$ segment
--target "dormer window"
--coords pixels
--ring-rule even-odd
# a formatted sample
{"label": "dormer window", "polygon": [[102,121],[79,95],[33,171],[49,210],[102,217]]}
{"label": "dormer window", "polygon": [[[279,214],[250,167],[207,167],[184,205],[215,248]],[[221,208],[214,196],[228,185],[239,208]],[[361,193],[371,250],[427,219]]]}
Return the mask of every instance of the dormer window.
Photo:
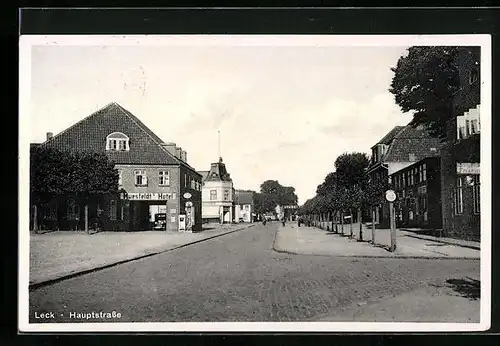
{"label": "dormer window", "polygon": [[129,137],[124,134],[120,132],[116,132],[112,133],[107,136],[106,145],[106,150],[117,151],[128,151],[130,150],[129,145]]}

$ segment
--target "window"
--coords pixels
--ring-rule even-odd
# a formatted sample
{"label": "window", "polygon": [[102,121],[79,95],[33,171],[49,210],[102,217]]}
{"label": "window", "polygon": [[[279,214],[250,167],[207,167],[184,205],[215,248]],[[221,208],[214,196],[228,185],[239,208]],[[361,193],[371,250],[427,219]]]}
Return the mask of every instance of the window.
{"label": "window", "polygon": [[120,216],[120,220],[122,220],[123,222],[124,218],[124,206],[123,202],[120,203],[121,205],[120,211],[121,210]]}
{"label": "window", "polygon": [[217,190],[210,190],[210,200],[216,200],[217,198]]}
{"label": "window", "polygon": [[122,184],[122,170],[118,170],[118,185],[121,186]]}
{"label": "window", "polygon": [[422,182],[423,180],[423,166],[421,166],[423,165],[419,166],[418,170],[419,172],[419,182]]}
{"label": "window", "polygon": [[471,134],[475,134],[480,132],[479,127],[478,120],[476,119],[474,119],[470,121],[470,125],[471,129],[470,130]]}
{"label": "window", "polygon": [[193,180],[191,180],[191,189],[194,189],[192,190],[196,189],[196,184],[194,183],[197,183]]}
{"label": "window", "polygon": [[130,149],[129,146],[129,137],[124,134],[120,132],[114,132],[110,134],[109,134],[106,139],[106,150],[109,151],[127,151]]}
{"label": "window", "polygon": [[427,176],[426,175],[426,164],[423,164],[422,169],[422,180],[425,181],[426,181]]}
{"label": "window", "polygon": [[245,210],[248,211],[250,210],[250,206],[249,205],[245,205]]}
{"label": "window", "polygon": [[79,220],[79,207],[77,203],[73,200],[69,200],[68,202],[67,209],[67,219],[70,220]]}
{"label": "window", "polygon": [[159,171],[159,185],[162,186],[168,186],[169,184],[169,172],[167,171]]}
{"label": "window", "polygon": [[224,190],[224,199],[225,201],[229,200],[229,190]]}
{"label": "window", "polygon": [[189,183],[187,181],[188,177],[186,173],[184,176],[184,187],[185,187],[189,186],[187,184]]}
{"label": "window", "polygon": [[463,177],[458,177],[456,181],[455,198],[455,214],[462,214],[463,212],[463,188],[464,190],[463,181]]}
{"label": "window", "polygon": [[480,176],[478,175],[474,175],[473,178],[473,197],[474,209],[474,213],[479,214],[480,212]]}
{"label": "window", "polygon": [[137,170],[133,173],[135,173],[135,185],[138,186],[147,186],[147,180],[146,171],[144,170]]}
{"label": "window", "polygon": [[116,221],[117,217],[117,211],[116,200],[110,200],[110,206],[109,217],[111,221]]}

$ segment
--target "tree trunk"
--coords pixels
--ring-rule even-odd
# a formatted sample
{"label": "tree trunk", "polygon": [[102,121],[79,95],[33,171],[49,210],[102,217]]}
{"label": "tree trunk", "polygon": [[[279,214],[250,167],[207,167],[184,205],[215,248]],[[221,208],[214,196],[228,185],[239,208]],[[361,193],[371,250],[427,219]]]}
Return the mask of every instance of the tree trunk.
{"label": "tree trunk", "polygon": [[339,212],[337,211],[335,211],[334,221],[335,223],[335,233],[338,233],[338,223],[337,221]]}
{"label": "tree trunk", "polygon": [[38,231],[38,224],[37,220],[38,216],[37,210],[37,206],[36,203],[33,207],[33,229],[36,234]]}
{"label": "tree trunk", "polygon": [[85,204],[84,209],[84,224],[85,230],[88,234],[89,233],[89,229],[88,210],[88,204]]}
{"label": "tree trunk", "polygon": [[372,231],[372,243],[375,244],[375,209],[372,205],[372,227],[371,225]]}
{"label": "tree trunk", "polygon": [[359,224],[359,240],[362,241],[363,239],[362,226],[362,222],[361,217],[362,219],[361,212],[361,208],[358,208],[358,212],[357,215],[359,216],[357,216]]}
{"label": "tree trunk", "polygon": [[352,208],[349,209],[350,217],[350,236],[352,239],[353,235],[353,219]]}
{"label": "tree trunk", "polygon": [[344,214],[342,210],[340,213],[341,232],[341,234],[344,235],[344,221],[343,223],[344,217],[343,219]]}

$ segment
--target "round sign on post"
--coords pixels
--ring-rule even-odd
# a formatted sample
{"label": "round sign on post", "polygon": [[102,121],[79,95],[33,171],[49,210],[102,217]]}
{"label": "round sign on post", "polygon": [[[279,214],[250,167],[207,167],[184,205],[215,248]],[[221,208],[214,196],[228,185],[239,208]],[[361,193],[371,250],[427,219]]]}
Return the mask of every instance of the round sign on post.
{"label": "round sign on post", "polygon": [[394,202],[396,199],[396,193],[392,190],[387,190],[385,194],[385,196],[386,200],[390,202]]}
{"label": "round sign on post", "polygon": [[186,200],[187,199],[191,198],[192,195],[188,192],[187,192],[183,194],[183,196]]}

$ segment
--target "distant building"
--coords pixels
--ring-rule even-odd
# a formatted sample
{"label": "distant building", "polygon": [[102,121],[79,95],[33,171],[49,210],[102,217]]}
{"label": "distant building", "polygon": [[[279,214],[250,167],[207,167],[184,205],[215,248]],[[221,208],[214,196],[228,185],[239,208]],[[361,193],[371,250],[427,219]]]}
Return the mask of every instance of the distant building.
{"label": "distant building", "polygon": [[[102,230],[129,230],[138,231],[152,229],[156,215],[161,214],[166,221],[166,230],[177,231],[182,228],[179,219],[185,219],[186,230],[201,231],[201,175],[187,163],[187,153],[173,143],[166,143],[147,127],[134,115],[118,104],[113,102],[56,135],[47,134],[47,140],[40,145],[64,150],[81,152],[85,151],[105,153],[114,163],[119,173],[119,187],[124,192],[117,196],[106,196],[102,204],[93,209],[89,208],[89,224],[93,228],[93,220],[99,219]],[[67,229],[84,229],[84,212],[82,206],[67,198],[60,203],[54,201],[40,210],[40,222],[52,228]]]}
{"label": "distant building", "polygon": [[235,190],[235,219],[234,217],[235,222],[254,222],[254,215],[255,211],[254,209],[253,192],[240,190]]}
{"label": "distant building", "polygon": [[212,163],[209,171],[200,171],[199,174],[203,176],[202,189],[202,214],[203,222],[233,223],[234,215],[234,193],[233,182],[221,157],[218,162]]}
{"label": "distant building", "polygon": [[[427,157],[435,157],[439,156],[441,145],[439,139],[430,136],[429,132],[421,125],[415,127],[411,125],[405,126],[396,126],[371,148],[372,152],[370,165],[367,170],[367,174],[372,181],[381,181],[388,189],[391,182],[390,177],[392,174],[405,168]],[[381,227],[389,227],[389,210],[388,203],[382,203],[375,208],[375,222],[380,224]]]}
{"label": "distant building", "polygon": [[396,227],[401,228],[416,228],[432,230],[442,229],[441,183],[440,157],[427,157],[390,175],[392,186],[396,193],[397,198],[394,204],[396,220]]}
{"label": "distant building", "polygon": [[480,240],[480,105],[480,72],[479,68],[480,54],[480,47],[461,47],[457,62],[459,70],[460,88],[455,96],[453,104],[453,115],[447,122],[446,128],[447,140],[441,151],[441,164],[443,229],[446,234],[451,237],[473,240]]}

